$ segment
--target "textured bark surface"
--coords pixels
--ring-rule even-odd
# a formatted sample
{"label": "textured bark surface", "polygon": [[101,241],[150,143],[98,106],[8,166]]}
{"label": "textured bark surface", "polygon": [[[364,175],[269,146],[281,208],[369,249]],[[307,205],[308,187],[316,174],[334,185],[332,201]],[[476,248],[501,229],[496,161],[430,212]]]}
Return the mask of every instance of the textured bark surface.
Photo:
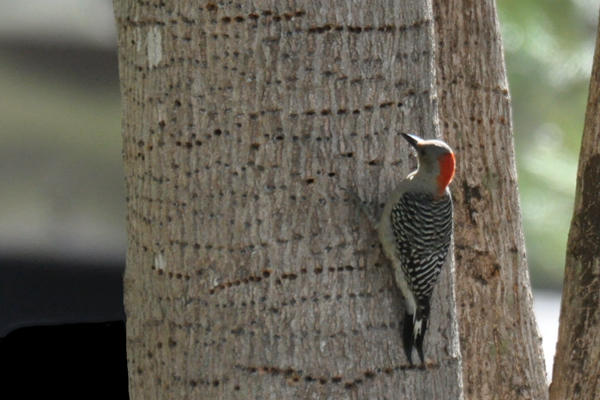
{"label": "textured bark surface", "polygon": [[457,154],[457,174],[452,185],[455,204],[455,251],[457,282],[456,292],[465,395],[466,399],[543,399],[548,397],[541,342],[532,310],[532,300],[521,223],[515,164],[510,102],[496,10],[493,0],[433,0],[436,32],[439,111],[441,128],[444,137],[454,148]]}
{"label": "textured bark surface", "polygon": [[554,362],[553,379],[550,389],[550,398],[554,400],[571,399],[600,399],[600,29],[597,38],[584,130],[580,153],[574,213],[568,240],[564,283],[557,349]]}
{"label": "textured bark surface", "polygon": [[415,163],[398,132],[415,132],[427,137],[438,136],[432,13],[427,1],[235,1],[224,3],[115,0],[123,101],[124,160],[127,190],[129,247],[125,282],[131,399],[292,399],[399,399],[404,398],[461,399],[460,361],[450,265],[446,268],[434,295],[432,317],[425,345],[432,363],[427,371],[409,368],[401,346],[402,301],[374,232],[339,187],[354,188],[375,210]]}

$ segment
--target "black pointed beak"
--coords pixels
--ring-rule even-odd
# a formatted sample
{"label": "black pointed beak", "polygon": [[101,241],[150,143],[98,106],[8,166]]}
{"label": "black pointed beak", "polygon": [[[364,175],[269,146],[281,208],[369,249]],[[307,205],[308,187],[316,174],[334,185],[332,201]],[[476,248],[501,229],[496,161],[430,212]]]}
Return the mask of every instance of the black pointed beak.
{"label": "black pointed beak", "polygon": [[423,141],[423,139],[415,135],[405,133],[401,133],[402,137],[416,150],[418,150],[418,144]]}

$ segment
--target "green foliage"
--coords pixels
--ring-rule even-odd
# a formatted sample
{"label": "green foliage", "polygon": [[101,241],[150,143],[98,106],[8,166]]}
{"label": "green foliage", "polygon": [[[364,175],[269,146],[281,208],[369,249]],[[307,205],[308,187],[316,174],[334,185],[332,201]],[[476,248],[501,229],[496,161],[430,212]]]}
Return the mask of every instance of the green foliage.
{"label": "green foliage", "polygon": [[535,286],[561,286],[567,237],[572,213],[579,148],[582,134],[595,41],[598,12],[598,2],[589,0],[535,0],[499,0],[498,4],[512,103],[519,183],[525,235],[532,280]]}

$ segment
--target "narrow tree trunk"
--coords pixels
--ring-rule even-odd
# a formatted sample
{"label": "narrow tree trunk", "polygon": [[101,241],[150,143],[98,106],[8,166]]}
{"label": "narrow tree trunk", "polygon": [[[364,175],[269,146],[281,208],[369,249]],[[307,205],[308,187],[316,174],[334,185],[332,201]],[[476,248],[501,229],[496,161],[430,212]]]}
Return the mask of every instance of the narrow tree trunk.
{"label": "narrow tree trunk", "polygon": [[443,135],[454,146],[457,153],[457,175],[454,180],[455,218],[455,252],[457,276],[457,298],[465,396],[469,399],[543,399],[548,397],[541,344],[532,309],[532,299],[522,232],[515,163],[510,101],[496,10],[493,0],[433,0],[436,32],[439,109]]}
{"label": "narrow tree trunk", "polygon": [[428,1],[262,1],[231,3],[115,0],[123,103],[124,160],[127,190],[129,246],[125,278],[130,395],[134,399],[252,399],[323,398],[338,399],[461,398],[461,380],[451,264],[435,292],[426,352],[432,363],[427,371],[408,367],[401,342],[402,301],[376,237],[339,187],[357,188],[361,196],[379,205],[409,170],[409,150],[398,132],[416,132],[428,137],[438,136],[432,13]]}
{"label": "narrow tree trunk", "polygon": [[568,240],[564,283],[557,350],[554,361],[553,380],[550,390],[550,398],[554,400],[571,399],[600,399],[600,28],[597,38],[583,137],[580,152],[574,212]]}

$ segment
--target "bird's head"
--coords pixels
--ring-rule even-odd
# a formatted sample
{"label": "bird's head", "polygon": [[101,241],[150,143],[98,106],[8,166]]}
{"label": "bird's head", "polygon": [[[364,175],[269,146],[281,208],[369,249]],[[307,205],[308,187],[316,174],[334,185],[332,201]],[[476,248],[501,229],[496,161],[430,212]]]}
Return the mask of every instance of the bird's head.
{"label": "bird's head", "polygon": [[452,180],[455,172],[455,159],[453,151],[445,142],[438,140],[425,140],[417,136],[410,134],[402,133],[402,135],[417,152],[419,166],[416,174],[423,176],[424,180],[430,180],[435,186],[438,195],[441,195]]}

